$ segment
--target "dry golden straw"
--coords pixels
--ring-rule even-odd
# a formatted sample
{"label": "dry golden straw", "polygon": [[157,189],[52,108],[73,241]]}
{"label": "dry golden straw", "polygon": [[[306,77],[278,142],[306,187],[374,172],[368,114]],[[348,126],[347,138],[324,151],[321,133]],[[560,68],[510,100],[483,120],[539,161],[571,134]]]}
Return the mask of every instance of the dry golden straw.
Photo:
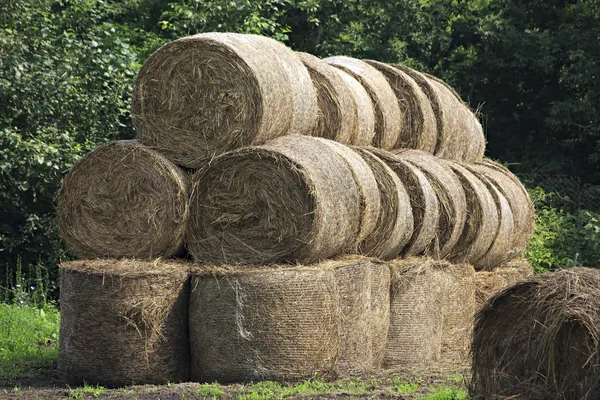
{"label": "dry golden straw", "polygon": [[273,140],[267,145],[244,148],[218,157],[205,169],[194,175],[190,207],[190,219],[186,245],[196,261],[212,264],[262,264],[280,262],[312,262],[337,255],[355,246],[363,215],[361,208],[361,193],[352,170],[343,156],[319,139],[306,136],[290,135]]}
{"label": "dry golden straw", "polygon": [[375,177],[379,191],[381,204],[377,220],[376,227],[370,235],[365,238],[359,246],[358,253],[384,259],[392,259],[399,255],[412,235],[414,223],[410,200],[407,191],[395,172],[383,161],[372,152],[373,148],[365,147],[355,147],[353,148],[368,164]]}
{"label": "dry golden straw", "polygon": [[488,299],[493,295],[503,289],[527,278],[533,275],[534,271],[528,261],[522,258],[517,258],[494,268],[490,271],[479,271],[475,273],[476,281],[476,293],[477,309],[479,310]]}
{"label": "dry golden straw", "polygon": [[465,193],[459,180],[449,167],[433,155],[417,150],[399,150],[395,153],[402,159],[410,162],[419,168],[426,176],[437,196],[440,208],[438,230],[427,252],[432,256],[438,258],[445,258],[453,249],[463,231],[467,215],[467,206]]}
{"label": "dry golden straw", "polygon": [[350,143],[359,146],[370,146],[375,136],[375,116],[374,107],[369,94],[361,84],[361,83],[349,74],[340,69],[334,68],[337,75],[341,77],[344,82],[350,90],[351,98],[355,103],[357,112],[357,124],[352,138]]}
{"label": "dry golden straw", "polygon": [[434,153],[436,148],[437,138],[437,125],[431,103],[419,85],[406,73],[389,65],[376,61],[366,60],[367,63],[375,68],[385,76],[396,96],[403,120],[402,127],[395,148],[406,148],[422,150],[429,153]]}
{"label": "dry golden straw", "polygon": [[[402,115],[396,98],[394,92],[383,75],[379,71],[363,61],[349,57],[343,56],[325,58],[324,61],[334,66],[343,70],[351,75],[361,83],[370,96],[375,116],[375,135],[372,144],[377,147],[387,149],[392,149],[398,141],[398,137],[402,128]],[[366,106],[361,104],[358,107]]]}
{"label": "dry golden straw", "polygon": [[307,134],[313,130],[317,115],[317,100],[309,74],[299,58],[288,48],[276,41],[262,36],[227,33],[206,33],[179,39],[161,46],[146,62],[139,73],[133,93],[131,114],[137,135],[144,143],[156,149],[178,164],[189,168],[200,168],[209,160],[224,152],[253,144],[261,144],[272,138],[292,133]]}
{"label": "dry golden straw", "polygon": [[600,357],[597,350],[600,333],[600,270],[587,268],[572,268],[556,272],[552,272],[533,276],[504,290],[490,298],[476,317],[473,345],[472,379],[470,393],[472,398],[478,400],[518,398],[534,400],[558,399],[565,400],[580,400],[600,372]]}
{"label": "dry golden straw", "polygon": [[187,264],[178,262],[107,259],[69,262],[61,264],[61,315],[58,369],[64,381],[73,384],[87,383],[113,387],[135,384],[164,384],[168,382],[183,382],[189,379],[190,362],[188,332],[189,269]]}
{"label": "dry golden straw", "polygon": [[317,121],[310,135],[334,140],[346,144],[351,144],[353,139],[358,136],[358,123],[359,125],[357,106],[352,92],[342,77],[337,73],[337,69],[308,53],[296,53],[307,69],[309,73],[315,89],[317,97],[318,112]]}
{"label": "dry golden straw", "polygon": [[58,199],[58,221],[61,238],[72,253],[83,258],[112,257],[131,257],[144,258],[169,257],[177,254],[182,248],[188,215],[188,177],[181,169],[159,154],[135,141],[115,141],[97,148],[78,161],[63,180]]}

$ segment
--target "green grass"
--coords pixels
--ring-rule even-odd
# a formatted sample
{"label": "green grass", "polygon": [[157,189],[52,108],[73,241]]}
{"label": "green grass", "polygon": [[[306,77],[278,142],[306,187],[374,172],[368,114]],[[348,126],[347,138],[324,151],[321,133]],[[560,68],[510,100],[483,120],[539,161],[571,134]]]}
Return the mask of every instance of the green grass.
{"label": "green grass", "polygon": [[[98,398],[101,394],[105,392],[104,387],[96,385],[97,386],[91,386],[86,383],[81,387],[74,389],[69,388],[69,397],[72,399],[84,399],[88,397]],[[85,396],[89,394],[91,396]]]}
{"label": "green grass", "polygon": [[424,381],[420,378],[416,378],[405,380],[395,377],[392,381],[394,389],[401,394],[410,394],[414,393],[419,390],[420,384]]}
{"label": "green grass", "polygon": [[55,309],[48,307],[44,310],[23,306],[25,307],[4,304],[0,304],[0,385],[5,387],[18,384],[20,380],[36,375],[40,370],[49,369],[58,356],[59,313]]}

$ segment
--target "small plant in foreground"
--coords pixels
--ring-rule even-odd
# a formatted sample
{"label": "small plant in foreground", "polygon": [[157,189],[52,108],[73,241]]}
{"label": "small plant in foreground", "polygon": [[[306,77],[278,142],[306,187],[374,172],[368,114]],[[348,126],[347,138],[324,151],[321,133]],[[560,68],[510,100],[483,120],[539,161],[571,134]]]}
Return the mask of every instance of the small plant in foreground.
{"label": "small plant in foreground", "polygon": [[423,382],[423,380],[419,378],[410,379],[408,380],[404,380],[397,377],[394,377],[392,382],[395,389],[397,391],[401,394],[411,394],[416,392],[419,388],[419,384]]}
{"label": "small plant in foreground", "polygon": [[214,383],[210,384],[203,384],[197,389],[196,394],[203,397],[211,397],[214,399],[224,394],[223,390],[218,383]]}

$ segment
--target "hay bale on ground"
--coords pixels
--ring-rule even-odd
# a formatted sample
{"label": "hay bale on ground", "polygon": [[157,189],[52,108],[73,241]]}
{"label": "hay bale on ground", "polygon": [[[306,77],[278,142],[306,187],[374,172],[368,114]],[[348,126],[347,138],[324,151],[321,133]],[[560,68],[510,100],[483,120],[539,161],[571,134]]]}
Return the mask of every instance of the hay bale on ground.
{"label": "hay bale on ground", "polygon": [[480,269],[491,269],[509,260],[509,253],[513,246],[514,228],[514,220],[511,208],[507,199],[494,183],[484,174],[480,173],[478,169],[469,165],[467,168],[486,186],[493,198],[496,205],[498,218],[498,225],[494,239],[490,247],[483,257],[473,261],[473,265]]}
{"label": "hay bale on ground", "polygon": [[267,145],[250,147],[227,153],[213,160],[210,166],[194,175],[190,207],[190,219],[186,239],[187,247],[196,261],[211,264],[261,264],[281,262],[312,262],[334,256],[356,245],[361,219],[361,193],[352,171],[344,157],[317,138],[296,135],[277,138]]}
{"label": "hay bale on ground", "polygon": [[58,225],[61,238],[72,253],[82,258],[121,257],[154,258],[174,256],[182,249],[188,214],[189,181],[184,171],[159,154],[135,141],[115,141],[98,147],[78,161],[63,180],[58,197]]}
{"label": "hay bale on ground", "polygon": [[371,370],[373,366],[373,327],[371,318],[372,278],[372,262],[364,258],[349,258],[308,266],[272,266],[259,268],[245,267],[199,267],[193,279],[190,307],[190,339],[192,351],[192,380],[203,382],[230,382],[260,380],[286,381],[304,379],[318,375],[329,377]]}
{"label": "hay bale on ground", "polygon": [[444,316],[443,309],[447,290],[448,280],[442,269],[439,262],[429,259],[412,257],[405,259],[399,259],[389,262],[391,273],[390,320],[388,337],[384,360],[384,367],[399,370],[405,370],[415,373],[427,372],[435,368],[440,360]]}
{"label": "hay bale on ground", "polygon": [[463,231],[467,215],[467,206],[465,193],[459,180],[449,167],[433,155],[417,150],[400,150],[395,153],[401,158],[410,162],[416,166],[424,173],[431,184],[437,196],[440,208],[438,230],[427,253],[436,258],[444,258],[451,252]]}
{"label": "hay bale on ground", "polygon": [[375,135],[372,144],[377,147],[387,149],[392,149],[396,145],[402,126],[402,115],[396,98],[394,92],[383,75],[379,71],[363,61],[349,57],[340,56],[326,58],[322,60],[348,73],[360,82],[368,93],[372,101],[375,118]]}
{"label": "hay bale on ground", "polygon": [[73,384],[87,383],[113,387],[135,384],[159,384],[188,381],[190,364],[188,332],[189,269],[187,264],[157,260],[153,261],[129,260],[106,260],[76,261],[61,264],[60,274],[61,302],[61,315],[58,369],[66,382]]}
{"label": "hay bale on ground", "polygon": [[272,138],[292,133],[306,134],[311,132],[316,122],[317,101],[309,74],[299,58],[289,49],[275,40],[259,36],[228,33],[205,33],[176,40],[165,44],[148,59],[140,71],[133,93],[131,114],[137,135],[144,143],[156,149],[179,165],[191,168],[202,168],[207,160],[227,151],[253,144],[261,144]]}
{"label": "hay bale on ground", "polygon": [[374,370],[381,368],[383,364],[390,323],[390,299],[391,273],[388,263],[373,263],[371,269],[371,301],[370,318],[372,322],[372,343],[373,365]]}
{"label": "hay bale on ground", "polygon": [[316,138],[329,147],[341,157],[343,158],[352,172],[356,185],[359,189],[360,193],[360,198],[361,216],[355,241],[347,251],[351,254],[356,254],[361,243],[373,234],[374,231],[380,227],[377,224],[381,209],[381,196],[378,184],[377,179],[370,166],[362,157],[349,147],[331,140]]}
{"label": "hay bale on ground", "polygon": [[367,162],[376,179],[380,196],[380,208],[375,230],[363,240],[358,249],[358,253],[383,259],[391,259],[396,257],[402,250],[412,235],[414,224],[412,211],[410,205],[410,199],[406,190],[395,172],[383,161],[366,148],[354,147],[353,149]]}
{"label": "hay bale on ground", "polygon": [[439,211],[439,202],[432,186],[426,176],[415,166],[411,163],[400,158],[395,154],[379,149],[370,149],[371,152],[381,159],[396,173],[403,184],[409,196],[414,222],[414,229],[411,233],[410,239],[404,247],[403,254],[408,256],[415,255],[421,255],[427,252],[431,243],[438,231]]}
{"label": "hay bale on ground", "polygon": [[309,73],[316,92],[318,109],[317,122],[309,135],[335,140],[345,144],[351,144],[353,139],[358,136],[358,115],[357,106],[351,90],[336,69],[313,55],[306,53],[296,53],[307,69]]}
{"label": "hay bale on ground", "polygon": [[514,226],[512,244],[507,254],[507,259],[511,259],[519,256],[524,250],[528,243],[535,226],[535,214],[534,206],[527,191],[518,178],[502,165],[491,160],[486,159],[480,164],[472,165],[472,168],[476,168],[479,172],[488,178],[508,200],[513,216]]}
{"label": "hay bale on ground", "polygon": [[460,264],[444,263],[442,269],[447,278],[448,283],[446,295],[443,305],[443,324],[441,344],[441,359],[439,365],[440,369],[445,372],[456,372],[467,368],[470,364],[470,351],[474,320],[474,316],[476,312],[475,273],[474,267],[466,263]]}
{"label": "hay bale on ground", "polygon": [[465,192],[467,203],[467,218],[463,232],[453,249],[448,258],[452,261],[457,262],[472,262],[478,260],[486,254],[493,242],[498,229],[498,211],[494,199],[486,186],[474,175],[466,168],[455,162],[447,160],[442,161],[447,164],[453,171],[459,179]]}
{"label": "hay bale on ground", "polygon": [[430,101],[421,88],[409,75],[404,72],[389,65],[376,61],[366,60],[366,62],[382,73],[388,81],[396,96],[403,118],[402,128],[399,135],[395,148],[405,148],[422,150],[429,153],[434,153],[436,148],[437,138],[437,124]]}
{"label": "hay bale on ground", "polygon": [[375,116],[374,107],[370,96],[361,83],[352,76],[340,69],[334,68],[336,74],[340,76],[350,90],[351,95],[357,110],[357,125],[350,143],[357,146],[370,146],[375,136]]}
{"label": "hay bale on ground", "polygon": [[494,294],[505,288],[532,276],[534,272],[532,267],[526,259],[518,258],[498,266],[489,271],[478,271],[475,276],[476,278],[476,298],[477,310],[481,309],[484,303]]}
{"label": "hay bale on ground", "polygon": [[572,268],[562,271],[537,275],[506,289],[490,298],[476,317],[473,345],[472,379],[470,392],[473,399],[525,398],[533,400],[552,399],[579,400],[600,371],[600,358],[597,350],[600,333],[600,270],[585,268]]}

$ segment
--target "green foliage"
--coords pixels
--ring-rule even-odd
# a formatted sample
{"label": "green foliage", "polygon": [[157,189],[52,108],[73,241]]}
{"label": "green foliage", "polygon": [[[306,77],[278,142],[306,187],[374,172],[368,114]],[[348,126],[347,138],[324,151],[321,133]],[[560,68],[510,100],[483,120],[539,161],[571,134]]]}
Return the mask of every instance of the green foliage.
{"label": "green foliage", "polygon": [[600,263],[600,214],[584,210],[569,212],[552,206],[552,194],[547,194],[539,187],[530,192],[532,199],[536,205],[536,225],[533,237],[526,251],[525,255],[537,272],[542,272],[560,267],[583,266],[598,267]]}
{"label": "green foliage", "polygon": [[423,382],[420,378],[406,380],[398,378],[399,377],[394,377],[392,381],[393,386],[396,391],[401,394],[411,394],[415,392],[419,389],[419,384]]}
{"label": "green foliage", "polygon": [[0,384],[4,386],[17,384],[19,380],[35,374],[40,369],[49,367],[56,359],[58,355],[59,314],[54,308],[48,307],[41,309],[26,306],[24,307],[0,304]]}
{"label": "green foliage", "polygon": [[203,384],[197,389],[196,394],[204,398],[214,398],[212,399],[218,398],[224,394],[223,390],[218,383],[214,383],[212,384]]}

